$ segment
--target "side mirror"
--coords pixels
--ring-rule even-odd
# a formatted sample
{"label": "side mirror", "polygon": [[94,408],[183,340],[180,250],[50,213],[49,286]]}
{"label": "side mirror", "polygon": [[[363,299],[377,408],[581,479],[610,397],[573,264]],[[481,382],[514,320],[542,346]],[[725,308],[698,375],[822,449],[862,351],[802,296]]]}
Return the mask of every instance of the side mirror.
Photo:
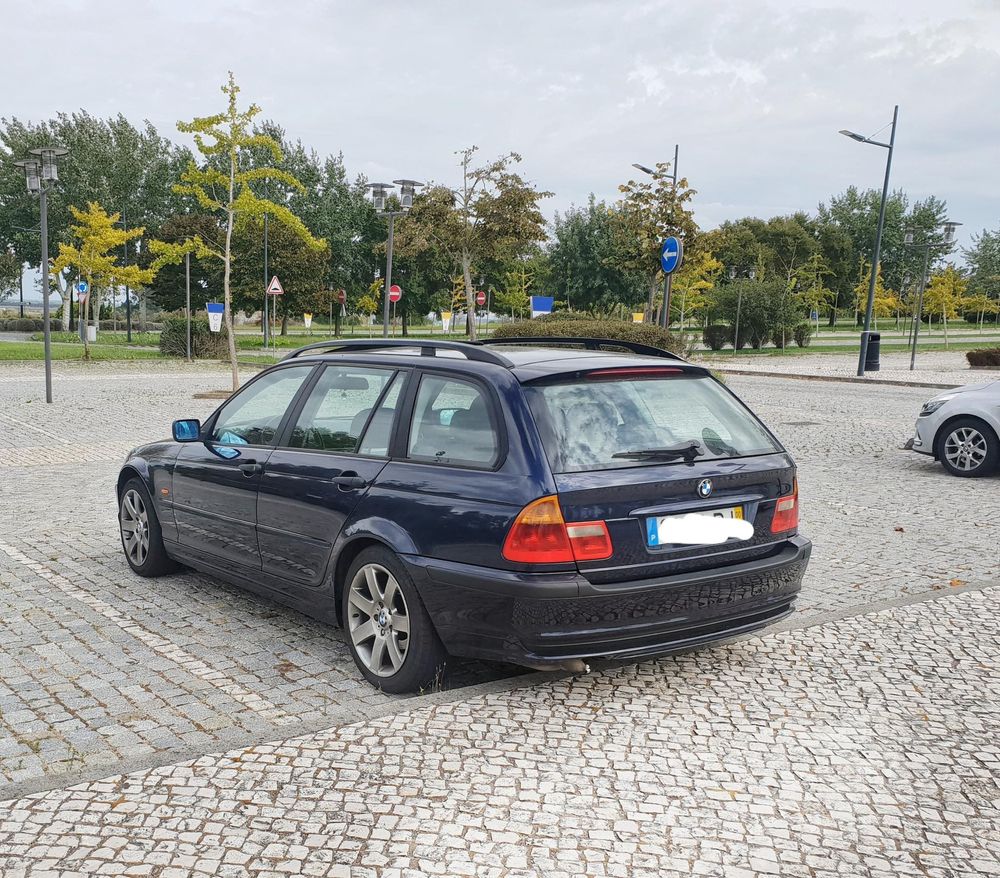
{"label": "side mirror", "polygon": [[174,421],[172,427],[172,431],[173,439],[178,442],[194,442],[200,440],[201,428],[199,419],[183,419]]}

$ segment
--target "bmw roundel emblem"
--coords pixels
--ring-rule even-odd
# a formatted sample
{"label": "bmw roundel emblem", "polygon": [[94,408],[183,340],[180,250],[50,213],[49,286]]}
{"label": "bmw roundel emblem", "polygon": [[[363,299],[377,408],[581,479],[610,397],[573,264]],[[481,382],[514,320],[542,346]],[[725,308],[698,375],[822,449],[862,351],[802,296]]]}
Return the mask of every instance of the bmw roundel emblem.
{"label": "bmw roundel emblem", "polygon": [[697,485],[697,492],[701,498],[706,498],[712,494],[713,486],[711,479],[704,479]]}

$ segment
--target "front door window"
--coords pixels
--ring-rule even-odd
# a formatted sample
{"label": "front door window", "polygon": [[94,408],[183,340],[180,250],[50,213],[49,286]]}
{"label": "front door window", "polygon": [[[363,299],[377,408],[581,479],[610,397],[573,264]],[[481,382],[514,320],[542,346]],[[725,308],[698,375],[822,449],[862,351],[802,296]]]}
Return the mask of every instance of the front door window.
{"label": "front door window", "polygon": [[308,365],[277,369],[262,376],[240,391],[223,406],[213,426],[211,439],[224,445],[269,445],[273,443],[279,427],[289,406],[313,367]]}

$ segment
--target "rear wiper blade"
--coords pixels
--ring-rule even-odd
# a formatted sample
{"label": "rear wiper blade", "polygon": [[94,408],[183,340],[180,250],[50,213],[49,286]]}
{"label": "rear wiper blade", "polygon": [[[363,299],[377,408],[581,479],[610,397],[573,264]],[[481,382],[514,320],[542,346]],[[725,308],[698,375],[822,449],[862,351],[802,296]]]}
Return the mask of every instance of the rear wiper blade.
{"label": "rear wiper blade", "polygon": [[611,456],[617,459],[634,459],[638,460],[649,459],[661,459],[668,460],[682,458],[689,461],[703,454],[701,443],[697,442],[692,442],[681,445],[658,448],[640,449],[618,452]]}

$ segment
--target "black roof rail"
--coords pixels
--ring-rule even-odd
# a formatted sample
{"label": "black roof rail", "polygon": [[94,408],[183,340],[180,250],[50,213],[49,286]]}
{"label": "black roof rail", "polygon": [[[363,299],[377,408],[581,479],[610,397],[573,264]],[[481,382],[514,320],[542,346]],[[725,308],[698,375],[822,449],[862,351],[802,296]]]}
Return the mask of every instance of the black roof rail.
{"label": "black roof rail", "polygon": [[421,356],[436,356],[437,351],[456,351],[461,353],[469,360],[484,362],[511,368],[514,364],[507,358],[496,352],[484,349],[468,342],[440,341],[421,339],[332,339],[328,341],[312,343],[291,351],[281,361],[285,361],[313,353],[346,353],[362,351],[377,351],[389,348],[419,349]]}
{"label": "black roof rail", "polygon": [[533,345],[540,346],[557,344],[563,346],[582,346],[587,350],[600,351],[606,346],[621,348],[638,354],[687,362],[684,358],[677,354],[657,347],[636,342],[612,339],[551,336],[542,336],[534,337],[493,338],[469,343],[475,345]]}

